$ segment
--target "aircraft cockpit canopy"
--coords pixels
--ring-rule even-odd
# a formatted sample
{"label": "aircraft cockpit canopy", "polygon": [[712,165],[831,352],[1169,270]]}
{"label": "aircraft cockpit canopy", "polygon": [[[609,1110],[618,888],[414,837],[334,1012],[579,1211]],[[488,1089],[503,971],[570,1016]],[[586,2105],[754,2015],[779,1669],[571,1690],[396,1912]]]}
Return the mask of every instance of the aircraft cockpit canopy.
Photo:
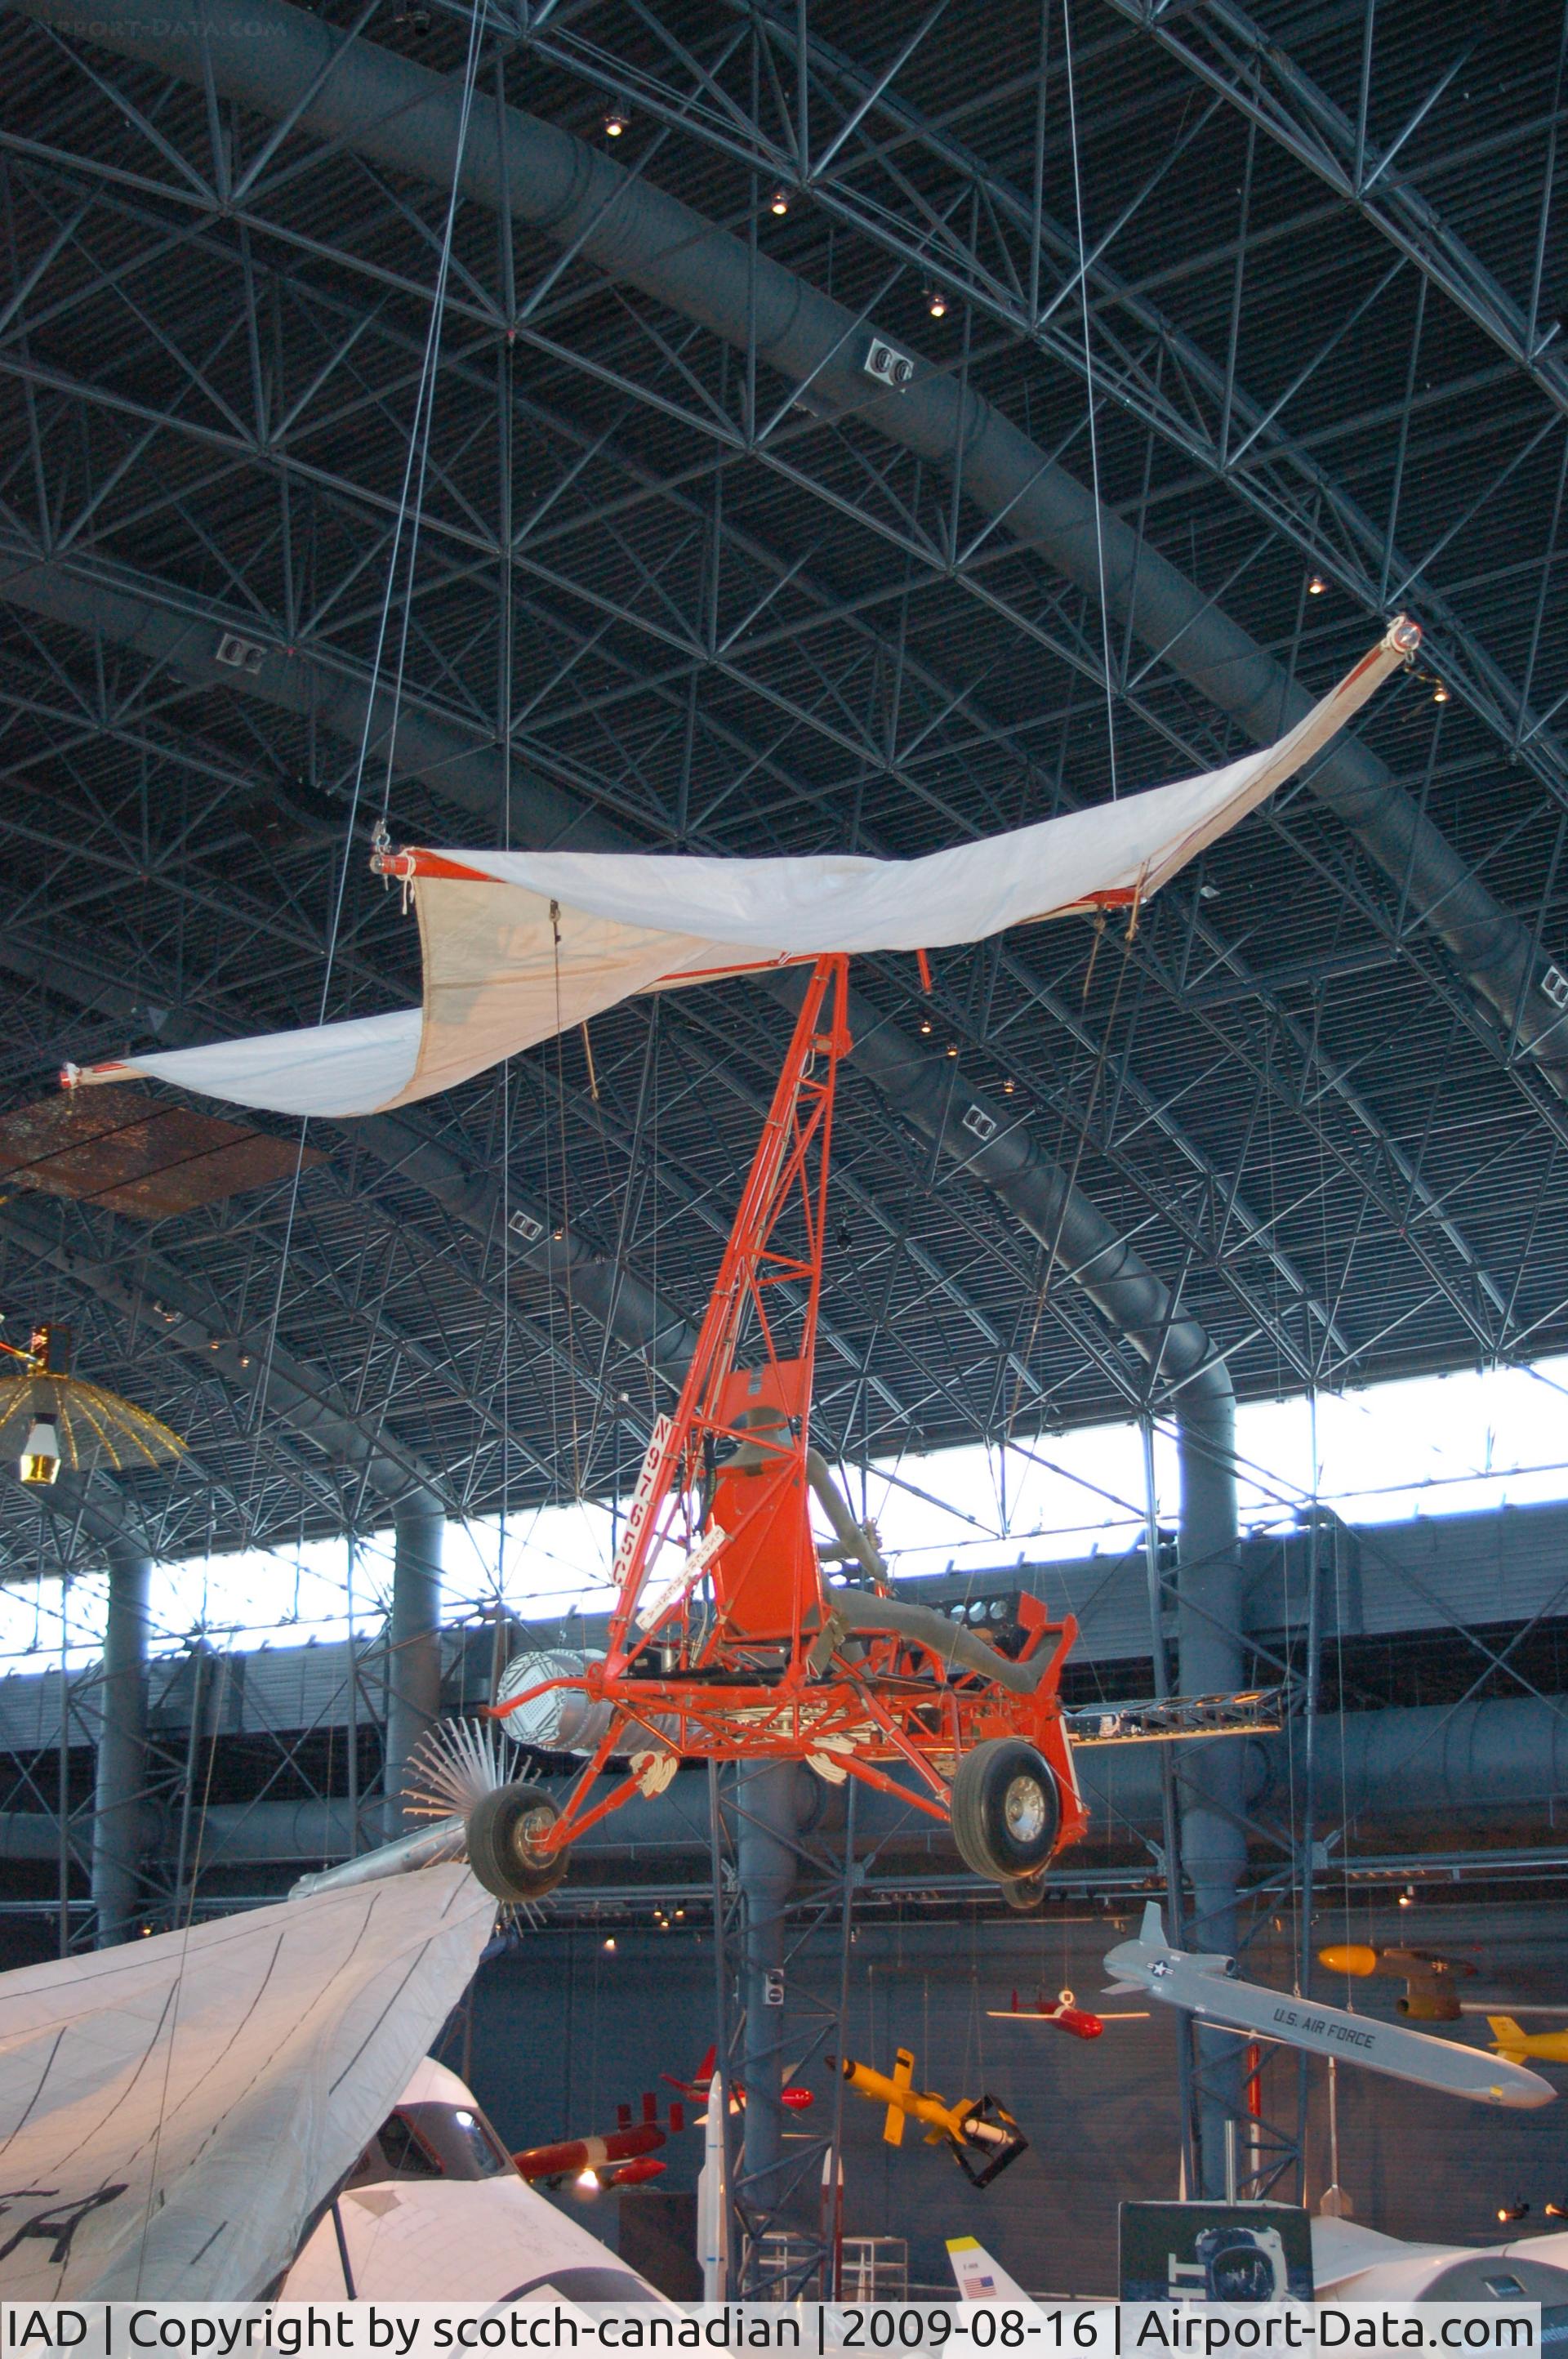
{"label": "aircraft cockpit canopy", "polygon": [[348,2185],[358,2187],[387,2180],[438,2180],[473,2181],[514,2173],[514,2166],[494,2130],[476,2106],[426,2101],[404,2103],[393,2110],[361,2158]]}

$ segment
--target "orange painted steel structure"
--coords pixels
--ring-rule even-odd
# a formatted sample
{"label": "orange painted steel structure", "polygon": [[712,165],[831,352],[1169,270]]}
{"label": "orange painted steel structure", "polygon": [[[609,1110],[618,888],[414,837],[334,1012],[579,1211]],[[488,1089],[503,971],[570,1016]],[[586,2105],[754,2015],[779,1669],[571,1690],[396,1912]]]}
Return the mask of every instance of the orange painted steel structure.
{"label": "orange painted steel structure", "polygon": [[[1075,1621],[1052,1622],[1038,1600],[1022,1599],[1021,1665],[1054,1649],[1029,1693],[952,1663],[908,1632],[849,1636],[845,1616],[857,1594],[825,1584],[809,1521],[808,1432],[837,1071],[849,1048],[847,959],[833,955],[816,961],[676,1410],[655,1425],[628,1514],[615,1567],[618,1593],[605,1658],[573,1677],[541,1680],[492,1709],[502,1718],[545,1694],[568,1690],[611,1708],[605,1726],[558,1814],[529,1835],[539,1859],[560,1856],[580,1834],[638,1794],[660,1791],[680,1757],[726,1761],[804,1758],[836,1781],[846,1775],[947,1821],[957,1763],[987,1738],[1021,1738],[1043,1755],[1058,1792],[1058,1850],[1087,1828],[1058,1700],[1059,1673],[1077,1632]],[[797,1289],[793,1351],[777,1350],[773,1309],[782,1287]],[[596,1802],[589,1794],[612,1760],[630,1758],[630,1769]],[[648,1593],[655,1559],[679,1546],[679,1569]],[[743,1340],[756,1364],[737,1364]]]}

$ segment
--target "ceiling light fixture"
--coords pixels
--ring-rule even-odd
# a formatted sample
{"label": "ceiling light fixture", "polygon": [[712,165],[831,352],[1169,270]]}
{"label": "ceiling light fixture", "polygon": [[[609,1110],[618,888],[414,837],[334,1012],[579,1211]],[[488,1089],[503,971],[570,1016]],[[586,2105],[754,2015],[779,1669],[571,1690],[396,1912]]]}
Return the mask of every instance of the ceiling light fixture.
{"label": "ceiling light fixture", "polygon": [[774,216],[782,218],[787,214],[790,201],[788,192],[781,187],[774,190],[771,198],[769,209]]}
{"label": "ceiling light fixture", "polygon": [[1309,579],[1307,586],[1307,593],[1312,596],[1320,596],[1325,593],[1328,584],[1321,574],[1314,572]]}
{"label": "ceiling light fixture", "polygon": [[25,1484],[49,1485],[57,1480],[59,1467],[59,1448],[58,1431],[53,1417],[36,1419],[27,1435],[20,1460],[20,1479]]}
{"label": "ceiling light fixture", "polygon": [[926,289],[926,304],[929,314],[934,320],[940,320],[945,317],[948,307],[946,295],[940,288],[933,287]]}
{"label": "ceiling light fixture", "polygon": [[630,118],[624,107],[618,103],[610,107],[605,115],[603,127],[608,137],[616,138],[622,136],[629,127]]}
{"label": "ceiling light fixture", "polygon": [[1451,701],[1451,694],[1445,685],[1439,679],[1434,688],[1433,701],[1438,704],[1445,704]]}

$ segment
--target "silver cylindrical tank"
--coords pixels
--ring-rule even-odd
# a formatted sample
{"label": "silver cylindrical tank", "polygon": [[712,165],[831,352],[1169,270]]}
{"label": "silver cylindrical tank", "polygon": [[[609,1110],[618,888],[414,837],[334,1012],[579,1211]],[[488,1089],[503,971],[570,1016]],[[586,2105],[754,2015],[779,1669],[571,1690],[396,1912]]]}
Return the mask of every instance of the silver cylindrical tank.
{"label": "silver cylindrical tank", "polygon": [[[612,1707],[573,1690],[557,1689],[532,1699],[499,1723],[513,1743],[547,1752],[585,1753],[592,1751],[609,1724]],[[562,1648],[519,1655],[508,1665],[496,1692],[499,1704],[546,1680],[580,1677],[589,1663],[604,1658]]]}

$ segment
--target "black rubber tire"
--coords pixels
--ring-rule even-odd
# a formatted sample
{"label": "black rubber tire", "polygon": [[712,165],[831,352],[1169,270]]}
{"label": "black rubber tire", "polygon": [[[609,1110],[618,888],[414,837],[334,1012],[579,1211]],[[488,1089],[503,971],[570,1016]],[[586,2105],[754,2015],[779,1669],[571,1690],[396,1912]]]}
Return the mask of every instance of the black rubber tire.
{"label": "black rubber tire", "polygon": [[1055,1850],[1060,1828],[1060,1799],[1053,1773],[1039,1751],[1022,1739],[986,1739],[960,1758],[951,1783],[951,1821],[956,1845],[966,1864],[976,1874],[1004,1885],[1042,1875]]}
{"label": "black rubber tire", "polygon": [[542,1788],[520,1782],[507,1784],[483,1795],[469,1814],[465,1830],[469,1862],[478,1881],[499,1900],[517,1903],[538,1899],[555,1888],[567,1873],[568,1853],[538,1854],[529,1840],[529,1830],[560,1816],[555,1799]]}

